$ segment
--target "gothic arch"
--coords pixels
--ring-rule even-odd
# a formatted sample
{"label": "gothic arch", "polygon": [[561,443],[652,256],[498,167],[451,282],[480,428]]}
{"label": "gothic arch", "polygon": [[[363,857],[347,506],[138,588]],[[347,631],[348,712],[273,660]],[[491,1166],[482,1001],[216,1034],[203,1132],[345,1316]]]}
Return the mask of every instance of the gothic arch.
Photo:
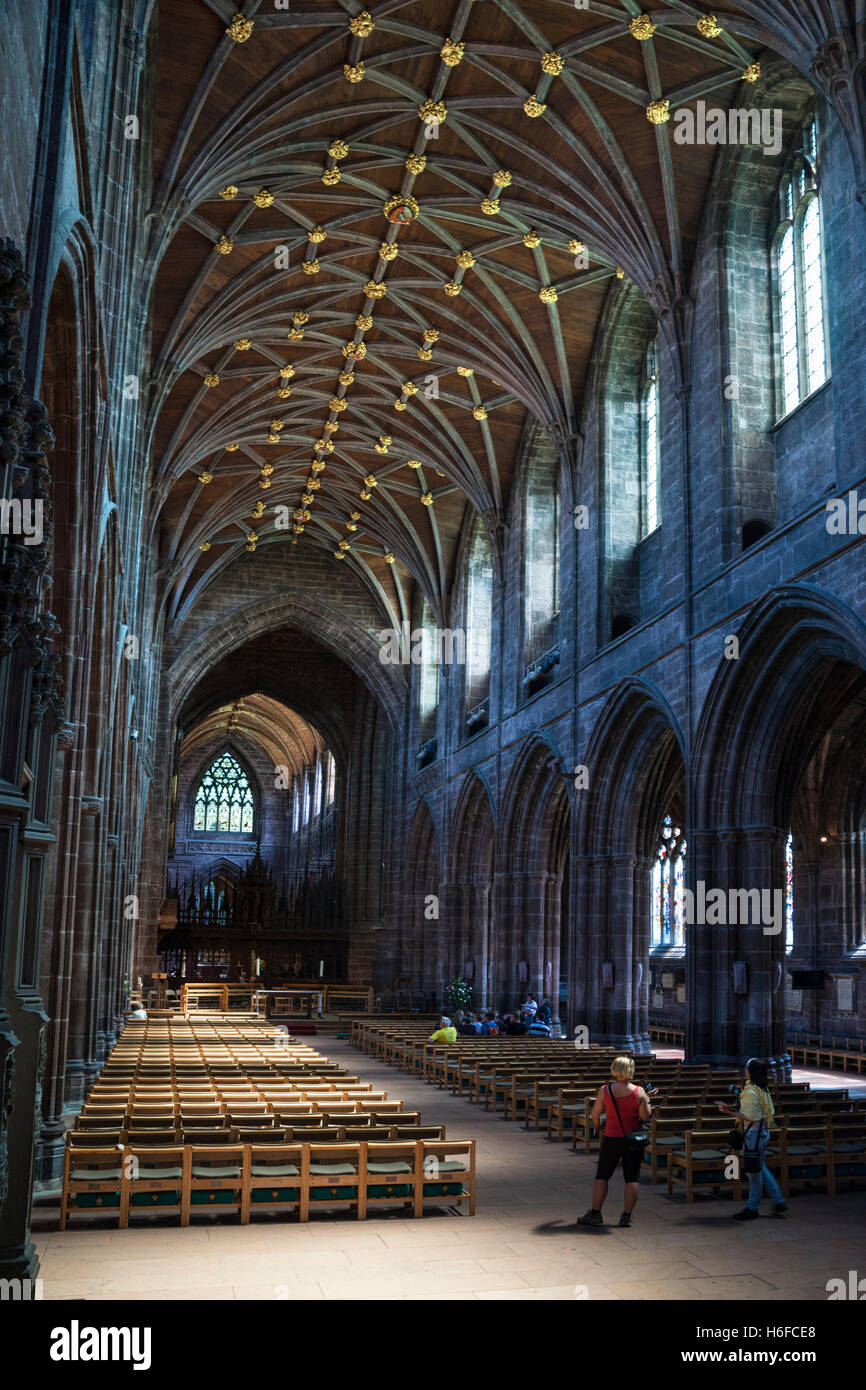
{"label": "gothic arch", "polygon": [[217,662],[240,646],[273,629],[289,625],[309,633],[326,648],[344,660],[382,707],[392,731],[399,731],[405,696],[406,678],[402,668],[380,663],[378,644],[370,633],[362,630],[324,601],[288,597],[269,601],[267,605],[251,602],[223,619],[216,630],[209,628],[191,641],[182,649],[168,673],[171,715],[175,716],[197,684]]}
{"label": "gothic arch", "polygon": [[569,961],[570,1009],[576,1023],[586,1023],[594,1040],[616,1041],[645,1052],[649,1046],[649,972],[651,857],[660,822],[672,805],[685,809],[685,769],[682,735],[671,707],[658,689],[648,681],[631,679],[613,690],[596,721],[583,761],[588,771],[588,787],[578,794],[574,888],[576,920],[581,928],[572,941]]}
{"label": "gothic arch", "polygon": [[[731,927],[707,926],[699,933],[689,963],[689,991],[694,984],[696,1007],[690,1010],[689,1048],[697,1055],[731,1056],[764,1053],[786,1073],[790,1065],[786,1049],[787,1023],[784,991],[785,943],[782,918],[785,839],[793,826],[795,834],[795,895],[800,884],[801,939],[821,945],[822,953],[842,956],[860,943],[863,927],[863,843],[859,830],[840,829],[846,804],[862,804],[863,774],[850,758],[866,737],[866,628],[848,607],[818,587],[798,583],[772,591],[750,611],[739,630],[739,659],[721,662],[705,699],[697,731],[693,875],[724,890],[757,889],[768,894],[775,930],[766,931],[752,919]],[[846,762],[850,779],[827,778],[833,761]],[[734,991],[731,967],[739,960],[746,981]]]}
{"label": "gothic arch", "polygon": [[458,974],[471,976],[475,1004],[485,1007],[496,982],[496,972],[506,945],[494,913],[495,821],[493,804],[488,787],[477,769],[472,769],[464,780],[451,817],[447,906],[447,918],[442,936],[441,958],[446,980]]}
{"label": "gothic arch", "polygon": [[[437,972],[437,937],[443,929],[440,872],[441,859],[435,818],[428,800],[422,796],[417,804],[408,830],[405,861],[407,868],[405,883],[405,922],[400,944],[400,974],[411,977],[413,994],[429,995],[435,993],[439,984]],[[427,915],[432,908],[438,916]]]}
{"label": "gothic arch", "polygon": [[739,658],[721,661],[702,707],[695,744],[695,808],[697,824],[704,826],[781,825],[788,818],[798,779],[821,739],[866,681],[866,627],[851,609],[820,588],[797,584],[772,591],[749,612],[739,632]]}
{"label": "gothic arch", "polygon": [[[683,771],[684,739],[673,711],[661,691],[647,680],[631,679],[619,685],[609,697],[595,723],[583,761],[588,770],[588,788],[579,794],[577,813],[577,844],[580,855],[649,853],[656,820],[644,812],[647,806],[676,794],[674,784]],[[684,790],[678,794],[684,802]]]}
{"label": "gothic arch", "polygon": [[568,775],[563,769],[561,756],[548,738],[537,732],[526,741],[511,772],[503,796],[498,862],[503,868],[497,877],[497,900],[501,916],[510,923],[507,934],[512,953],[509,989],[531,989],[537,999],[549,998],[554,1022],[560,1018],[561,988],[566,985],[569,935],[571,812]]}
{"label": "gothic arch", "polygon": [[203,834],[209,835],[220,832],[193,831],[194,806],[197,793],[202,780],[216,759],[227,753],[236,761],[247,778],[253,798],[254,811],[252,839],[261,834],[264,810],[264,798],[260,774],[249,754],[240,747],[237,741],[230,738],[213,741],[199,758],[187,783],[186,805],[180,809],[183,820],[184,834],[188,836]]}

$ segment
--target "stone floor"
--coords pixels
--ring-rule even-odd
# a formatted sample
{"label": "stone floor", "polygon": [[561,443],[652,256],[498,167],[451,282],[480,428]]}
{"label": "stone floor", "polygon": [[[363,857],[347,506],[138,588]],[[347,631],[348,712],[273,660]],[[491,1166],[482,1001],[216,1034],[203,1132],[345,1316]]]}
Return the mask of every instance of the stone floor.
{"label": "stone floor", "polygon": [[[857,1269],[866,1275],[866,1190],[830,1198],[820,1193],[792,1196],[789,1216],[740,1225],[729,1220],[735,1208],[731,1198],[700,1197],[692,1204],[645,1179],[632,1229],[581,1230],[574,1219],[588,1207],[595,1160],[572,1150],[371,1060],[342,1041],[329,1040],[322,1050],[420,1111],[425,1122],[446,1124],[450,1138],[477,1138],[478,1202],[474,1219],[445,1211],[416,1220],[378,1214],[362,1224],[349,1218],[319,1217],[304,1225],[264,1220],[244,1228],[207,1222],[187,1229],[153,1224],[125,1231],[89,1228],[58,1232],[56,1206],[43,1196],[34,1211],[34,1237],[40,1252],[44,1299],[469,1300],[827,1300],[826,1281]],[[621,1209],[620,1178],[616,1178],[605,1214],[615,1224]]]}

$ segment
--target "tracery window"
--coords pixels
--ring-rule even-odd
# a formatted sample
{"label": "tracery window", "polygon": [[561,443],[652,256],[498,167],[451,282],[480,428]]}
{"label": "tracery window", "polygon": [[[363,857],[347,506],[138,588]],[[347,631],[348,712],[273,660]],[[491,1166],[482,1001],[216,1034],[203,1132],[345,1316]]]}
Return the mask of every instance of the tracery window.
{"label": "tracery window", "polygon": [[433,612],[426,597],[422,609],[422,628],[424,635],[419,684],[419,715],[423,734],[434,722],[433,717],[439,703],[440,679],[440,644],[437,640]]}
{"label": "tracery window", "polygon": [[778,355],[779,417],[788,413],[828,380],[825,322],[826,295],[823,265],[823,238],[819,175],[818,135],[814,113],[806,118],[789,158],[778,189],[778,218],[774,238],[775,335]]}
{"label": "tracery window", "polygon": [[468,711],[489,696],[492,630],[493,564],[489,538],[481,518],[476,518],[469,547],[465,605],[466,657],[465,682],[465,701]]}
{"label": "tracery window", "polygon": [[660,525],[660,496],[659,473],[660,454],[659,417],[659,394],[657,360],[657,344],[655,338],[648,347],[645,359],[641,404],[641,450],[643,503],[642,516],[643,536],[651,534]]}
{"label": "tracery window", "polygon": [[334,758],[329,750],[326,755],[327,761],[327,778],[326,805],[329,806],[334,802],[336,791],[336,767]]}
{"label": "tracery window", "polygon": [[323,794],[322,765],[321,756],[316,759],[315,772],[315,777],[313,803],[313,815],[314,817],[320,814],[323,808],[322,798]]}
{"label": "tracery window", "polygon": [[555,460],[543,460],[537,464],[528,478],[525,498],[524,591],[524,659],[527,663],[536,660],[554,641],[556,633],[556,619],[559,609],[559,495],[557,483],[557,464]]}
{"label": "tracery window", "polygon": [[785,938],[786,950],[791,951],[794,945],[794,912],[793,889],[793,837],[791,832],[788,833],[785,846]]}
{"label": "tracery window", "polygon": [[685,910],[683,898],[685,858],[687,846],[683,831],[668,814],[663,820],[654,855],[652,872],[651,919],[651,947],[666,946],[680,946],[684,944],[684,920]]}
{"label": "tracery window", "polygon": [[248,778],[235,758],[226,752],[217,758],[203,777],[198,789],[194,804],[194,830],[209,833],[251,833],[254,825],[254,801]]}

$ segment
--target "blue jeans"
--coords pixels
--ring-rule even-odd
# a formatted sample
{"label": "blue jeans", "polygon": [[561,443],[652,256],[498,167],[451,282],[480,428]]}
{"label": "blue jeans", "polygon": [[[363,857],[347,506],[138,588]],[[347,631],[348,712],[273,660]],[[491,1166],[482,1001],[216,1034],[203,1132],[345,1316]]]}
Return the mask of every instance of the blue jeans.
{"label": "blue jeans", "polygon": [[760,1168],[758,1172],[748,1173],[749,1189],[747,1208],[754,1211],[758,1211],[765,1190],[776,1205],[784,1200],[778,1183],[767,1167],[764,1160],[769,1143],[769,1132],[765,1123],[761,1122],[759,1126],[754,1126],[745,1135],[744,1153],[757,1154],[760,1160]]}

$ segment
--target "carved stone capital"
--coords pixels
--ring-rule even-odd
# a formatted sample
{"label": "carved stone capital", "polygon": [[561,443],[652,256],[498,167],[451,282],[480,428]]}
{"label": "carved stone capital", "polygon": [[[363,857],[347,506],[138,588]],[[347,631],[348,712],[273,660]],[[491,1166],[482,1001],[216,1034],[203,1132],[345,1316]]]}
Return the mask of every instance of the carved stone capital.
{"label": "carved stone capital", "polygon": [[57,745],[60,750],[67,751],[75,746],[77,724],[67,721],[61,721],[58,727],[57,738]]}

